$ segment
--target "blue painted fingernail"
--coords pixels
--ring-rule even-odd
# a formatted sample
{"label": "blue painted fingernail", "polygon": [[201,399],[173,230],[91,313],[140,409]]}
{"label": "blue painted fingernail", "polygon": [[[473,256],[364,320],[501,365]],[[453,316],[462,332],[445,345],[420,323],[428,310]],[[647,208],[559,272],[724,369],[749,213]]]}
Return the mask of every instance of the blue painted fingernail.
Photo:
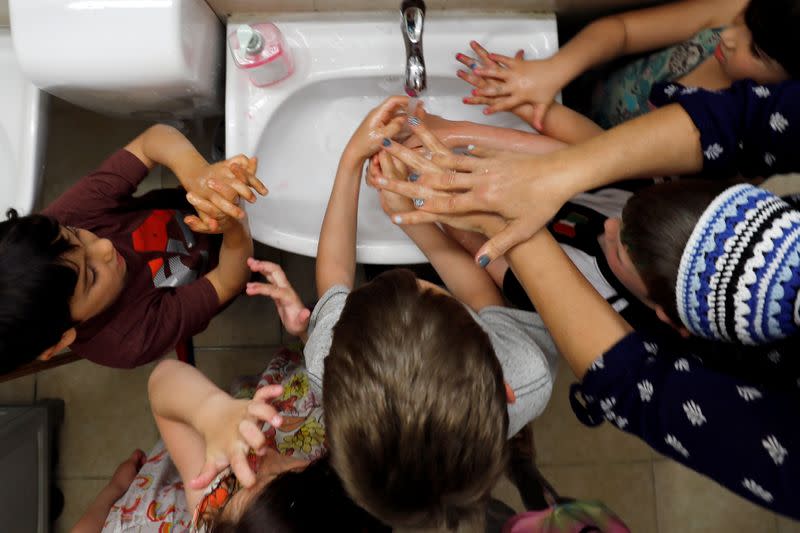
{"label": "blue painted fingernail", "polygon": [[470,63],[470,69],[474,70],[480,66],[476,63],[472,63],[471,65]]}
{"label": "blue painted fingernail", "polygon": [[383,146],[387,147],[391,145],[391,140],[387,138],[384,138],[382,142]]}
{"label": "blue painted fingernail", "polygon": [[415,207],[417,208],[421,208],[424,204],[424,199],[420,198],[415,198],[413,201]]}
{"label": "blue painted fingernail", "polygon": [[394,223],[399,224],[403,223],[402,222],[402,217],[398,215],[396,216],[394,216],[393,219]]}
{"label": "blue painted fingernail", "polygon": [[483,255],[479,257],[478,263],[481,268],[486,268],[489,263],[490,263],[490,259],[488,255]]}
{"label": "blue painted fingernail", "polygon": [[415,182],[419,179],[419,175],[415,173],[411,173],[408,177],[408,180],[411,182]]}
{"label": "blue painted fingernail", "polygon": [[420,124],[420,120],[417,117],[413,116],[409,116],[407,120],[408,124],[412,126],[417,126]]}

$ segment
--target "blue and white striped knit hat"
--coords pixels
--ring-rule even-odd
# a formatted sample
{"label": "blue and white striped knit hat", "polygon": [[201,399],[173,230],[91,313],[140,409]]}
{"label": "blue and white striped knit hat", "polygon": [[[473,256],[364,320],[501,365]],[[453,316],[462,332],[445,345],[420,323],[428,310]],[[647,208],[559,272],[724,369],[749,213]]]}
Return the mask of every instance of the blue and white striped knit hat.
{"label": "blue and white striped knit hat", "polygon": [[787,337],[800,329],[800,213],[774,194],[748,184],[732,186],[716,197],[704,212],[693,231],[682,254],[676,286],[677,309],[682,322],[693,334],[711,339],[748,344],[761,344]]}

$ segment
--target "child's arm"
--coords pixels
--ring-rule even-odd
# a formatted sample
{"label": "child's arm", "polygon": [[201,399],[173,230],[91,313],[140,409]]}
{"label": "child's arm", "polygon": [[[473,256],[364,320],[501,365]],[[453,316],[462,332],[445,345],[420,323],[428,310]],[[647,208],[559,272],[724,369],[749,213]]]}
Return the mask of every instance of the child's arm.
{"label": "child's arm", "polygon": [[189,508],[194,509],[199,502],[201,492],[221,470],[230,465],[239,481],[246,486],[252,486],[256,478],[247,462],[246,455],[250,448],[261,454],[266,442],[258,421],[267,422],[276,427],[280,426],[282,419],[276,410],[269,404],[269,400],[282,395],[282,387],[278,385],[264,387],[258,390],[252,401],[233,399],[215,385],[196,368],[181,362],[167,359],[158,364],[149,378],[148,391],[152,412],[164,443],[184,483]]}
{"label": "child's arm", "polygon": [[[494,305],[501,306],[505,305],[502,295],[488,273],[474,262],[470,254],[460,245],[435,224],[400,226],[425,255],[454,297],[477,312],[485,307]],[[407,174],[405,165],[391,156],[386,150],[374,157],[370,166],[370,184],[380,188],[380,180],[396,179],[405,180]],[[385,212],[390,216],[413,209],[413,204],[406,198],[388,191],[381,191],[381,202]],[[439,145],[439,150],[448,150],[443,145]],[[425,132],[420,131],[421,135],[426,136]]]}
{"label": "child's arm", "polygon": [[321,296],[334,285],[343,285],[352,289],[354,283],[356,260],[356,237],[359,190],[363,165],[367,158],[379,150],[381,143],[398,134],[401,130],[404,118],[395,115],[407,105],[407,97],[396,96],[388,99],[368,114],[351,138],[341,157],[321,229],[317,253],[316,270],[317,294]]}
{"label": "child's arm", "polygon": [[[500,81],[499,85],[477,89],[477,96],[504,97],[492,104],[492,111],[510,110],[524,102],[539,104],[534,122],[540,125],[545,112],[556,96],[568,83],[587,70],[621,56],[654,50],[684,41],[703,29],[730,23],[747,4],[746,0],[685,0],[622,13],[602,18],[590,24],[567,43],[552,58],[527,61],[495,54],[488,56],[502,66],[483,65],[465,56],[463,63],[477,66],[473,71],[478,75],[494,78]],[[477,51],[475,42],[472,49]]]}
{"label": "child's arm", "polygon": [[[420,105],[417,110],[417,117],[424,122],[426,126],[446,146],[451,149],[473,145],[492,150],[500,150],[534,154],[549,153],[565,146],[563,140],[549,134],[541,135],[516,129],[493,126],[466,121],[453,121],[434,115],[426,113]],[[410,148],[417,148],[423,145],[415,134],[402,144]]]}
{"label": "child's arm", "polygon": [[249,296],[258,295],[267,296],[273,299],[284,327],[290,334],[300,338],[304,344],[308,339],[308,326],[311,313],[302,302],[279,265],[265,261],[259,261],[253,258],[248,258],[247,263],[252,272],[258,272],[264,275],[267,283],[248,283],[246,291]]}

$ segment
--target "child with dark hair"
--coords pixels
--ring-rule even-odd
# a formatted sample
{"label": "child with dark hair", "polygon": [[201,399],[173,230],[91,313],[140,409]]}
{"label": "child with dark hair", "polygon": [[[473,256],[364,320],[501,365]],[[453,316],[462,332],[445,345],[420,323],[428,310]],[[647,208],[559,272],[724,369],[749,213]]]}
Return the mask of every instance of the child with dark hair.
{"label": "child with dark hair", "polygon": [[[107,366],[129,368],[150,362],[204,329],[212,317],[241,291],[249,274],[244,260],[252,253],[252,242],[237,198],[256,199],[251,188],[264,195],[267,190],[255,176],[256,162],[241,155],[211,166],[176,129],[157,124],[109,157],[98,169],[81,179],[40,214],[12,218],[0,224],[0,372],[7,371],[38,358],[47,359],[69,346],[80,356]],[[159,190],[134,198],[138,186],[157,163],[171,168],[185,189]],[[222,233],[222,241],[218,255],[205,233]],[[197,207],[200,215],[193,214],[192,205]]]}
{"label": "child with dark hair", "polygon": [[[363,164],[404,129],[407,97],[392,97],[370,113],[351,138],[341,157],[320,235],[316,269],[317,291],[320,298],[310,318],[308,340],[304,352],[311,382],[322,394],[332,464],[353,500],[393,528],[468,530],[483,522],[490,491],[507,466],[508,450],[507,439],[543,411],[551,393],[556,352],[536,315],[506,308],[499,290],[463,249],[436,226],[413,228],[407,231],[440,275],[450,292],[423,281],[404,270],[389,271],[361,288],[354,288],[358,201]],[[380,172],[390,173],[391,162],[384,159]],[[382,163],[374,161],[373,172]]]}
{"label": "child with dark hair", "polygon": [[[552,57],[541,60],[525,60],[519,55],[513,58],[486,52],[476,41],[471,44],[479,59],[460,54],[456,58],[470,69],[458,71],[458,76],[476,87],[471,96],[464,99],[467,104],[486,105],[485,113],[512,111],[542,133],[575,142],[648,112],[651,92],[657,85],[669,84],[673,91],[693,90],[697,87],[712,90],[725,89],[738,80],[750,79],[759,84],[772,84],[800,76],[800,61],[797,56],[800,7],[799,0],[681,0],[612,15],[592,22],[568,42]],[[576,113],[554,102],[556,95],[573,80],[585,72],[626,56],[635,58],[607,74],[596,84],[589,109],[584,110],[590,119],[573,117]]]}

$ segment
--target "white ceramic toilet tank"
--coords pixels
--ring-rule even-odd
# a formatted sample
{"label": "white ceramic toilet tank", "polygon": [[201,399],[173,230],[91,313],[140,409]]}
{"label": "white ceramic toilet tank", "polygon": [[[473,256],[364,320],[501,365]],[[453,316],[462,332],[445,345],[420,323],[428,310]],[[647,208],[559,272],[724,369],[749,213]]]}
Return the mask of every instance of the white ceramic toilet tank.
{"label": "white ceramic toilet tank", "polygon": [[171,119],[208,116],[222,113],[223,25],[203,0],[9,0],[12,36],[19,63],[27,78],[40,88],[77,105],[108,114],[151,119]]}

